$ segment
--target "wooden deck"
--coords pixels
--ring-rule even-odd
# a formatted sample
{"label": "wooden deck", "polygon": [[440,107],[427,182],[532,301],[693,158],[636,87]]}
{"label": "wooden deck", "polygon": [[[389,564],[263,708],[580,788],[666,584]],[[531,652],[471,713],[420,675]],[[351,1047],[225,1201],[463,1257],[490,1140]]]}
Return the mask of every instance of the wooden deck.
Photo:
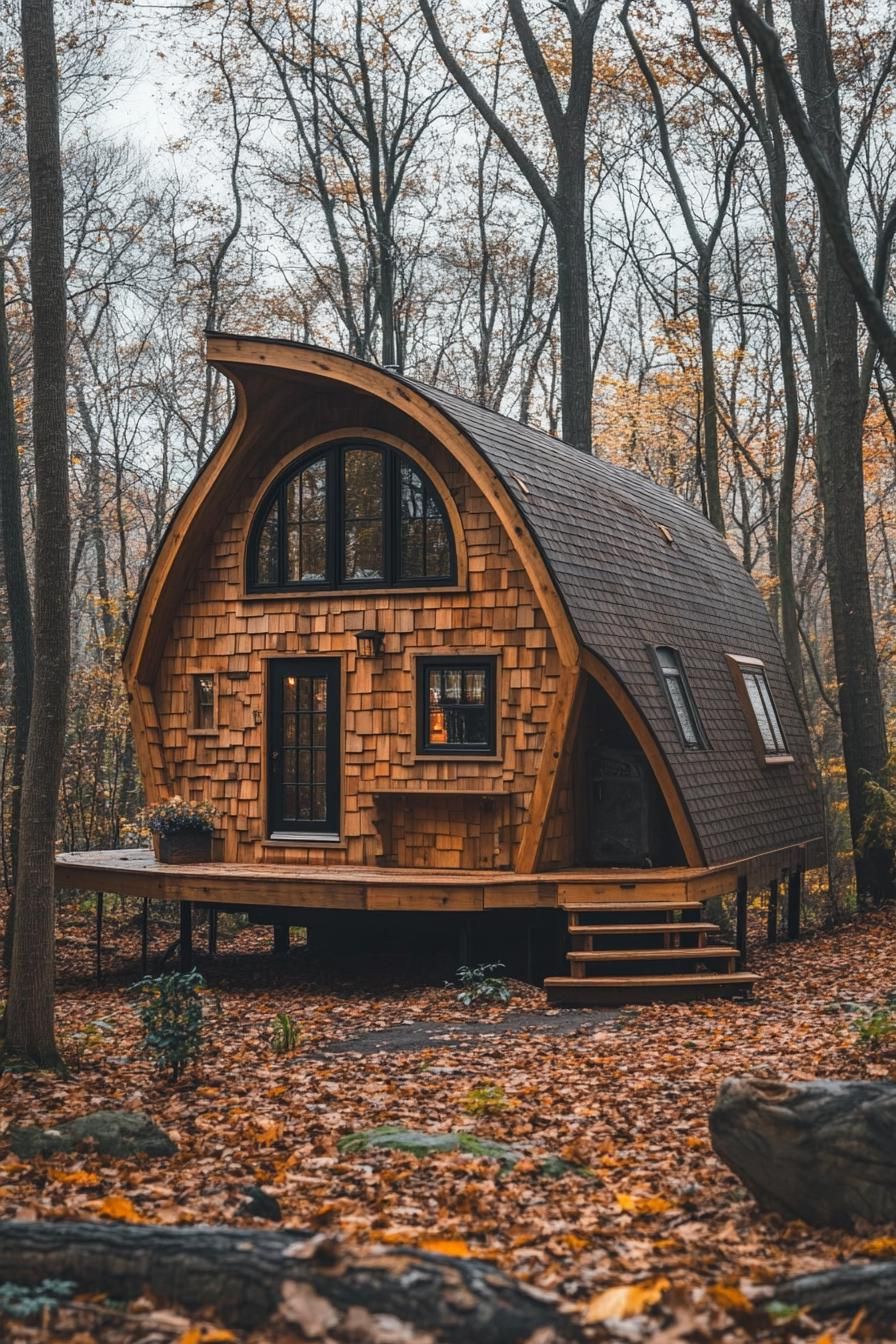
{"label": "wooden deck", "polygon": [[132,849],[59,854],[55,865],[55,887],[205,904],[278,906],[305,909],[420,911],[470,911],[509,908],[548,908],[664,901],[703,901],[735,890],[739,870],[737,865],[698,868],[573,870],[526,874],[498,871],[363,867],[340,864],[321,866],[278,864],[237,865],[219,862],[183,865],[157,863],[151,850]]}

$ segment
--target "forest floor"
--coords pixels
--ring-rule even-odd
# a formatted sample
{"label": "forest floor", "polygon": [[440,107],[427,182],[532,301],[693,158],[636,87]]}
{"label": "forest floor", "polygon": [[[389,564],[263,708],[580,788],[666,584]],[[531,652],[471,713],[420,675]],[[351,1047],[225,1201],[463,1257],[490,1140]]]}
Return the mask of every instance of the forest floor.
{"label": "forest floor", "polygon": [[[792,1079],[896,1076],[896,1063],[859,1045],[855,1017],[895,988],[896,911],[885,911],[795,944],[754,948],[751,966],[763,975],[753,1001],[660,1005],[592,1015],[551,1013],[540,990],[517,983],[508,1008],[463,1009],[453,988],[411,986],[399,979],[320,971],[301,947],[280,963],[260,953],[270,945],[270,932],[247,928],[223,940],[205,1000],[206,1046],[197,1069],[177,1086],[163,1080],[140,1048],[139,1024],[127,986],[137,978],[134,923],[106,926],[117,960],[107,985],[91,984],[91,933],[87,908],[74,907],[63,919],[58,1019],[63,1043],[79,1065],[68,1077],[6,1074],[0,1077],[0,1126],[57,1123],[103,1107],[145,1111],[177,1141],[178,1152],[168,1159],[112,1160],[88,1153],[21,1162],[0,1135],[0,1217],[36,1219],[110,1219],[161,1224],[221,1223],[266,1226],[242,1214],[246,1185],[260,1185],[280,1202],[285,1227],[326,1230],[357,1243],[407,1244],[486,1259],[562,1299],[602,1341],[882,1340],[889,1337],[868,1320],[824,1324],[799,1314],[771,1319],[752,1298],[787,1276],[894,1250],[893,1229],[822,1230],[760,1214],[750,1196],[711,1151],[706,1121],[721,1081],[742,1074]],[[6,1321],[4,1339],[197,1343],[204,1335],[181,1313],[144,1300],[120,1317],[89,1305],[62,1308],[39,1326]],[[395,1151],[344,1153],[336,1145],[348,1133],[389,1123],[430,1131],[456,1129],[521,1147],[533,1159],[554,1154],[586,1170],[548,1179],[531,1159],[504,1173],[494,1162],[457,1152],[422,1157]],[[606,1289],[633,1287],[627,1306],[656,1299],[645,1313],[603,1322]],[[273,1018],[288,1011],[301,1032],[294,1052],[277,1055],[270,1046]],[[252,1340],[296,1338],[270,1329]]]}

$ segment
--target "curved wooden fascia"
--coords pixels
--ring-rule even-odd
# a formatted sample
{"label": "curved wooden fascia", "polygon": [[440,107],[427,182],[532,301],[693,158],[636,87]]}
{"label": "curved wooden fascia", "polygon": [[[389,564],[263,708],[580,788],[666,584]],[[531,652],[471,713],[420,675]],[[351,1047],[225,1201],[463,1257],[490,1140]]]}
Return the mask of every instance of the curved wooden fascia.
{"label": "curved wooden fascia", "polygon": [[[329,444],[361,439],[396,449],[418,466],[434,489],[444,507],[452,534],[455,556],[456,580],[446,589],[466,588],[468,577],[467,547],[460,511],[447,485],[435,466],[416,447],[400,437],[370,426],[350,426],[343,429],[326,431],[303,441],[277,461],[255,493],[249,507],[241,545],[242,595],[247,598],[259,599],[303,596],[302,590],[283,593],[282,589],[268,593],[249,592],[246,587],[248,548],[257,514],[271,486],[302,458]],[[308,590],[304,595],[316,598],[328,595],[332,590]],[[432,591],[446,591],[445,586],[439,585]],[[391,589],[376,588],[378,594]],[[338,590],[342,596],[346,590]]]}
{"label": "curved wooden fascia", "polygon": [[585,679],[581,665],[562,667],[546,731],[540,762],[520,834],[513,865],[515,872],[530,873],[537,872],[549,816],[562,770],[572,751],[582,702]]}
{"label": "curved wooden fascia", "polygon": [[[371,395],[408,416],[438,440],[471,477],[493,509],[511,541],[542,608],[564,667],[578,664],[581,645],[548,566],[530,528],[502,480],[466,433],[424,396],[392,374],[344,356],[305,347],[293,347],[270,342],[208,334],[207,358],[230,377],[235,377],[235,369],[242,365],[285,371],[342,384]],[[216,456],[225,448],[223,443]]]}
{"label": "curved wooden fascia", "polygon": [[652,769],[673,821],[688,867],[706,866],[705,856],[674,774],[644,715],[623,684],[607,664],[590,650],[583,648],[581,652],[581,666],[606,692],[633,732]]}

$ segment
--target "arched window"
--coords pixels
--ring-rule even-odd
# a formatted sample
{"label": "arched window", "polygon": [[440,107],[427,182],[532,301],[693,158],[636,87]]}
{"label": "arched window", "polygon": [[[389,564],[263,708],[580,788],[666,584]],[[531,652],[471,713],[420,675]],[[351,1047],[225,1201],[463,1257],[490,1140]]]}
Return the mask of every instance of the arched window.
{"label": "arched window", "polygon": [[451,532],[440,496],[418,466],[402,453],[384,445],[352,443],[334,445],[294,466],[277,481],[265,497],[252,530],[248,554],[248,586],[252,591],[279,590],[297,587],[390,586],[449,583],[455,580],[455,559]]}

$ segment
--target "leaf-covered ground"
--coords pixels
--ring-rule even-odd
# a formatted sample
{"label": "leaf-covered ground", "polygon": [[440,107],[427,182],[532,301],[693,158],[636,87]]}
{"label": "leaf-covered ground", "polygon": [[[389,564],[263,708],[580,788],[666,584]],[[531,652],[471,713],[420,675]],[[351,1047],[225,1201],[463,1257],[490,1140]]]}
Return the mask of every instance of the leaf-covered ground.
{"label": "leaf-covered ground", "polygon": [[[832,1329],[802,1318],[773,1324],[749,1303],[757,1287],[849,1258],[872,1254],[893,1228],[836,1233],[764,1216],[710,1150],[706,1121],[719,1082],[736,1073],[804,1078],[886,1076],[891,1063],[856,1044],[855,1005],[879,1002],[894,985],[893,958],[896,912],[888,911],[803,942],[756,950],[752,963],[764,976],[752,1003],[707,1002],[626,1010],[557,1036],[529,1028],[406,1050],[328,1053],[327,1043],[416,1020],[463,1021],[547,1008],[541,991],[517,984],[510,1009],[461,1010],[449,988],[393,986],[372,978],[308,980],[303,949],[294,950],[285,969],[245,950],[268,945],[269,935],[250,930],[239,935],[244,957],[224,956],[217,974],[227,985],[206,996],[207,1044],[198,1071],[176,1088],[163,1081],[139,1049],[139,1029],[124,974],[111,988],[91,988],[89,935],[69,927],[59,999],[61,1035],[82,1042],[83,1064],[71,1077],[5,1074],[0,1079],[1,1125],[51,1123],[101,1108],[144,1109],[177,1140],[174,1158],[116,1162],[87,1153],[24,1163],[0,1148],[0,1216],[7,1218],[107,1218],[164,1223],[243,1222],[244,1187],[259,1184],[279,1200],[287,1227],[323,1229],[358,1242],[408,1243],[491,1259],[515,1275],[557,1294],[586,1318],[605,1316],[605,1289],[634,1285],[649,1310],[617,1324],[592,1323],[595,1338],[694,1340],[885,1338],[867,1321]],[[461,1129],[520,1147],[533,1157],[508,1172],[462,1152],[420,1158],[397,1152],[340,1153],[337,1140],[349,1132],[389,1123],[430,1130]],[[190,1323],[145,1304],[139,1325],[93,1311],[63,1313],[52,1327],[8,1326],[23,1338],[138,1339],[190,1339]],[[276,1055],[270,1045],[272,1019],[284,1010],[298,1023],[302,1038],[293,1054]],[[593,1172],[546,1179],[534,1159],[552,1153]],[[106,1025],[84,1043],[83,1026],[98,1020]],[[476,1111],[484,1096],[496,1104]]]}

